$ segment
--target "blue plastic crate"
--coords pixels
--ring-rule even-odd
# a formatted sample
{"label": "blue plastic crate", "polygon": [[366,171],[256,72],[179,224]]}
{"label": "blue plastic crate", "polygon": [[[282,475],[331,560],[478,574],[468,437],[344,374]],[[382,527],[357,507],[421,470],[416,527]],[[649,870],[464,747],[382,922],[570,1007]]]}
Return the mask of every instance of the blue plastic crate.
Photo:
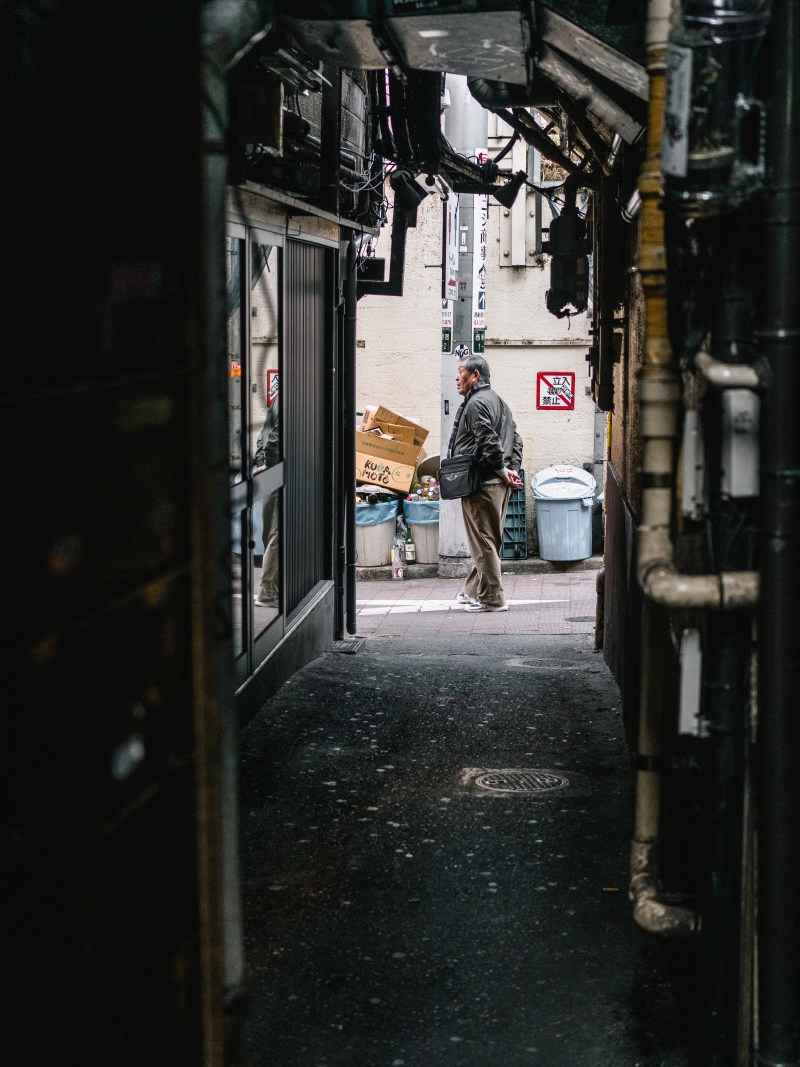
{"label": "blue plastic crate", "polygon": [[523,484],[520,489],[513,489],[510,496],[503,534],[502,548],[500,553],[501,559],[524,559],[528,558],[526,508],[525,495],[525,473],[522,469],[519,474]]}

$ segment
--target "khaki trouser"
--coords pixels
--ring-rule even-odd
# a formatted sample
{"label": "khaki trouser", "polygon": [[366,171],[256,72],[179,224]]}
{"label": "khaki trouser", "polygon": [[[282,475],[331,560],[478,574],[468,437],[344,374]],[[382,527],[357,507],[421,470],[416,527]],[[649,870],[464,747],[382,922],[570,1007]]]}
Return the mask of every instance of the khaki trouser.
{"label": "khaki trouser", "polygon": [[468,545],[473,565],[464,585],[464,591],[471,598],[488,605],[501,606],[505,601],[501,578],[500,552],[511,486],[501,482],[485,485],[476,493],[462,499],[462,509]]}

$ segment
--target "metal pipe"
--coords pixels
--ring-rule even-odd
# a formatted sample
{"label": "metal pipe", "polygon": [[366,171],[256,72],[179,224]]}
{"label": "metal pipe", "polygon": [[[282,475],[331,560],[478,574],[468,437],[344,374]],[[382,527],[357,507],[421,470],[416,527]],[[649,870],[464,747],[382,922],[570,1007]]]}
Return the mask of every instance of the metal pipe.
{"label": "metal pipe", "polygon": [[344,364],[345,314],[344,285],[344,273],[347,263],[347,250],[340,236],[339,254],[336,260],[337,268],[336,278],[337,308],[334,384],[334,483],[335,547],[334,570],[335,587],[334,616],[334,640],[341,641],[344,637],[345,629],[347,502],[348,473],[345,468],[346,438],[346,404]]}
{"label": "metal pipe", "polygon": [[758,601],[758,572],[754,571],[699,575],[680,574],[675,567],[668,567],[658,563],[649,570],[645,569],[640,578],[645,596],[656,604],[672,610],[684,609],[735,610],[754,606]]}
{"label": "metal pipe", "polygon": [[694,364],[707,382],[716,388],[721,389],[741,388],[755,390],[763,388],[766,384],[763,377],[755,367],[745,364],[733,364],[713,358],[708,352],[701,350],[694,356]]}
{"label": "metal pipe", "polygon": [[[521,134],[526,143],[538,149],[542,156],[556,163],[570,174],[583,173],[581,167],[562,153],[535,123],[526,112],[517,111],[513,112],[503,108],[491,108],[490,110],[504,121],[513,129]],[[592,176],[585,174],[585,183],[588,188],[596,182]]]}
{"label": "metal pipe", "polygon": [[638,217],[641,211],[641,194],[638,188],[633,191],[629,198],[621,209],[621,216],[626,223],[631,223]]}
{"label": "metal pipe", "polygon": [[[638,532],[639,580],[647,596],[653,593],[645,587],[649,571],[655,567],[667,573],[671,585],[672,554],[669,527],[672,491],[672,467],[679,397],[678,380],[666,329],[666,272],[662,215],[660,209],[660,153],[670,0],[648,0],[647,64],[649,77],[649,114],[646,155],[639,181],[642,203],[641,242],[638,256],[645,301],[647,330],[643,365],[640,373],[641,431],[644,444],[643,467],[642,524]],[[634,906],[634,920],[647,931],[662,935],[695,933],[698,923],[693,910],[668,904],[662,898],[659,872],[659,838],[662,740],[660,699],[664,687],[659,683],[658,632],[655,607],[645,599],[642,628],[638,755],[634,836],[631,845],[629,894]]]}
{"label": "metal pipe", "polygon": [[694,935],[699,930],[699,919],[693,908],[665,903],[661,886],[659,854],[660,846],[661,774],[663,720],[663,701],[667,686],[665,658],[663,644],[663,625],[653,604],[645,602],[642,621],[642,647],[648,651],[642,658],[640,686],[640,709],[637,750],[635,826],[630,855],[630,877],[629,894],[634,906],[633,915],[635,922],[647,932],[663,936],[682,937]]}
{"label": "metal pipe", "polygon": [[[640,273],[646,306],[646,337],[643,363],[640,373],[641,433],[643,441],[642,489],[642,520],[639,533],[638,578],[646,596],[667,607],[727,609],[754,605],[758,597],[758,579],[755,572],[730,572],[720,575],[683,575],[676,568],[670,530],[674,479],[674,454],[680,397],[677,367],[667,333],[666,268],[663,215],[660,206],[660,149],[663,118],[664,80],[669,0],[650,0],[648,11],[648,67],[651,89],[647,150],[639,182],[641,198],[641,242],[637,264]],[[660,26],[662,37],[650,27],[651,9],[654,26]]]}
{"label": "metal pipe", "polygon": [[345,589],[346,624],[348,633],[356,634],[356,493],[355,474],[356,464],[355,441],[356,419],[356,368],[357,274],[356,240],[350,240],[347,252],[347,270],[344,289],[344,335],[342,367],[344,400],[342,432],[344,436],[343,466],[345,489],[346,534],[345,549],[346,564]]}
{"label": "metal pipe", "polygon": [[797,707],[800,678],[797,638],[800,604],[800,435],[797,431],[797,398],[800,393],[800,190],[800,14],[796,0],[773,0],[771,21],[765,43],[764,69],[770,72],[767,100],[766,193],[761,225],[765,236],[762,267],[763,290],[760,299],[759,348],[775,379],[762,400],[761,437],[761,524],[759,547],[763,596],[759,619],[759,717],[757,738],[758,818],[758,1064],[797,1067],[800,1060],[800,909],[797,905],[800,880],[800,777],[797,773],[797,756],[800,751],[800,718]]}
{"label": "metal pipe", "polygon": [[[716,612],[707,616],[704,646],[703,705],[707,734],[701,753],[704,780],[702,829],[705,860],[701,885],[701,907],[703,915],[704,1019],[700,1031],[704,1045],[701,1058],[708,1067],[728,1067],[738,1061],[739,1034],[747,1029],[739,1015],[742,975],[742,919],[745,842],[744,837],[745,785],[749,756],[750,669],[752,645],[752,610],[743,609]],[[697,222],[698,229],[711,229],[708,238],[713,257],[715,283],[709,296],[712,361],[746,367],[753,357],[753,296],[748,251],[742,242],[745,209],[722,224]],[[723,461],[725,426],[724,402],[720,391],[711,391],[704,400],[709,544],[713,568],[723,576],[753,563],[754,497],[730,496],[723,478],[729,459]]]}

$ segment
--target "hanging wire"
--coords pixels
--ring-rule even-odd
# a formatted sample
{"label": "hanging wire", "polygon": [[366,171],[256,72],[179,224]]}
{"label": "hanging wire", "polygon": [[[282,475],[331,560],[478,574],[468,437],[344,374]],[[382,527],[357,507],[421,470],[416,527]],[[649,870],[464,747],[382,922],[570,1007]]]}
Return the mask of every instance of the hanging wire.
{"label": "hanging wire", "polygon": [[512,149],[514,145],[520,138],[520,133],[516,129],[512,137],[500,152],[492,160],[493,163],[499,163]]}

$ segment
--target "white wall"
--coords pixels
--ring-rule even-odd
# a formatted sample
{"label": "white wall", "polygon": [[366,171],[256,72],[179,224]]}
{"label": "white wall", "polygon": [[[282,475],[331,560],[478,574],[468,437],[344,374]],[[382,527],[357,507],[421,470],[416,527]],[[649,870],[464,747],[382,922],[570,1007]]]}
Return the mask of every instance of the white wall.
{"label": "white wall", "polygon": [[[417,227],[407,231],[403,297],[364,296],[359,300],[357,315],[357,364],[356,407],[361,412],[366,405],[382,403],[399,414],[416,419],[431,432],[424,449],[430,455],[439,453],[441,348],[442,222],[442,200],[433,193],[419,204]],[[386,277],[388,281],[392,206],[389,207],[390,222],[383,228],[375,253],[386,258]],[[387,194],[392,196],[387,182]]]}

